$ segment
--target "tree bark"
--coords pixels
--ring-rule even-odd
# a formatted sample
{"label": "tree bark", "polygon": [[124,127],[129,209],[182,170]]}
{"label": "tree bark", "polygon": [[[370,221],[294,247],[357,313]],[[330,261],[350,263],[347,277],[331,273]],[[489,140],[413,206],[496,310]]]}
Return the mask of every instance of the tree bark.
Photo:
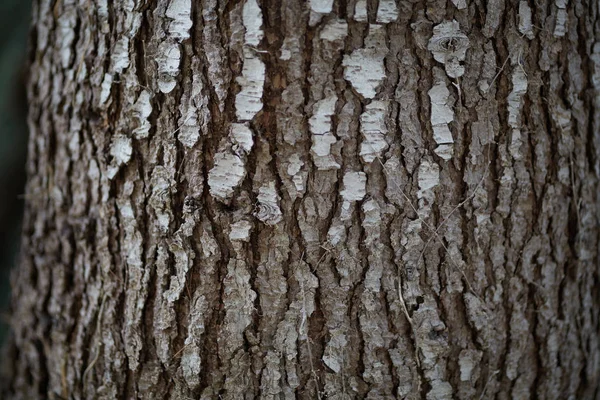
{"label": "tree bark", "polygon": [[13,277],[12,337],[5,349],[4,397],[18,399],[239,399],[378,399],[399,398],[414,399],[590,399],[600,397],[599,156],[600,142],[600,23],[598,1],[507,1],[281,0],[158,0],[36,0],[30,50],[28,182],[20,264]]}

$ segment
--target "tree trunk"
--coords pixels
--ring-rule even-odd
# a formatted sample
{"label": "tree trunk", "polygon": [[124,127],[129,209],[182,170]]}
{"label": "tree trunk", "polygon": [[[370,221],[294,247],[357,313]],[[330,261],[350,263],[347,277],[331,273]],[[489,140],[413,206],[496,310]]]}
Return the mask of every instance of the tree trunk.
{"label": "tree trunk", "polygon": [[389,399],[509,399],[591,399],[600,396],[600,278],[599,274],[600,22],[598,1],[491,1],[297,0],[156,0],[38,0],[35,5],[31,43],[29,175],[21,261],[13,279],[12,337],[5,350],[5,397],[17,399],[255,399]]}

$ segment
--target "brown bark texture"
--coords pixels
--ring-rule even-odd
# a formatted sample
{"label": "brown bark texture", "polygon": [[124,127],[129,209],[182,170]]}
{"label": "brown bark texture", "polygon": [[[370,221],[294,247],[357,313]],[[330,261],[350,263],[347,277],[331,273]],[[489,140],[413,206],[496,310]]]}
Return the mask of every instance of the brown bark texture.
{"label": "brown bark texture", "polygon": [[12,336],[5,349],[3,395],[10,399],[597,399],[600,385],[600,278],[599,273],[600,29],[599,2],[590,0],[451,0],[414,1],[374,0],[36,0],[30,48],[28,181],[21,261],[13,276]]}

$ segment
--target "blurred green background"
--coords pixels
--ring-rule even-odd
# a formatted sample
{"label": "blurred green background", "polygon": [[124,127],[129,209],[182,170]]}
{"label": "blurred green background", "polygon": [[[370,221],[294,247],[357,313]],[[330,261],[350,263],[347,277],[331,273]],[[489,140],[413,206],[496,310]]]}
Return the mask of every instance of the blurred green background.
{"label": "blurred green background", "polygon": [[10,290],[10,270],[16,266],[23,206],[23,194],[25,179],[25,167],[27,136],[26,114],[27,110],[26,98],[24,86],[27,75],[26,64],[26,57],[31,8],[29,0],[0,0],[0,317],[0,343],[5,339],[8,328],[7,318]]}

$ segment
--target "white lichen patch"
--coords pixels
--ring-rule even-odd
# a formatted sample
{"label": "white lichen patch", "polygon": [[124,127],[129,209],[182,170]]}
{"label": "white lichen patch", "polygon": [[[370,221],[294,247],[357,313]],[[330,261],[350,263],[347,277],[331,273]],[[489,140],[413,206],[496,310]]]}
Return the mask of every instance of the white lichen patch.
{"label": "white lichen patch", "polygon": [[344,69],[344,78],[351,83],[353,87],[359,94],[368,99],[374,98],[377,93],[377,89],[381,84],[386,76],[385,72],[384,59],[388,50],[385,38],[385,30],[384,26],[372,24],[369,27],[369,33],[366,39],[364,48],[356,50],[349,55],[345,55],[342,62]]}
{"label": "white lichen patch", "polygon": [[190,256],[184,247],[179,238],[169,244],[169,252],[174,256],[174,264],[176,275],[172,275],[170,281],[169,289],[163,293],[163,298],[167,300],[169,303],[173,303],[179,299],[184,288],[187,274],[193,262],[193,255],[191,258]]}
{"label": "white lichen patch", "polygon": [[200,354],[201,350],[195,342],[188,337],[185,342],[180,364],[183,375],[186,382],[190,387],[195,388],[200,385],[199,377],[202,370],[202,360]]}
{"label": "white lichen patch", "polygon": [[284,40],[280,49],[280,57],[279,55],[280,60],[287,61],[291,59],[292,53],[292,48],[296,49],[297,47],[296,43],[292,43],[290,39],[286,37]]}
{"label": "white lichen patch", "polygon": [[336,373],[340,372],[342,368],[344,356],[344,351],[346,350],[348,342],[346,335],[342,333],[340,329],[338,329],[331,332],[331,338],[327,344],[324,354],[322,358],[323,362],[332,370]]}
{"label": "white lichen patch", "polygon": [[312,26],[316,25],[321,19],[323,15],[331,13],[333,6],[333,0],[309,0],[310,10],[310,14],[309,25]]}
{"label": "white lichen patch", "polygon": [[139,268],[143,267],[142,256],[142,250],[141,245],[142,241],[141,234],[137,230],[136,221],[133,209],[129,200],[117,201],[120,213],[120,217],[124,227],[125,227],[125,234],[127,241],[123,244],[136,244],[133,246],[127,246],[127,255],[126,260],[128,265]]}
{"label": "white lichen patch", "polygon": [[[228,90],[230,89],[231,77],[230,63],[227,47],[237,54],[241,53],[242,45],[244,41],[244,32],[249,37],[254,30],[246,31],[243,25],[242,18],[243,8],[241,3],[235,6],[236,11],[230,15],[230,35],[228,39],[225,39],[226,35],[220,28],[223,20],[220,16],[222,11],[218,11],[224,6],[216,0],[203,0],[201,8],[202,22],[202,39],[204,54],[203,61],[198,61],[198,65],[202,64],[206,66],[207,78],[218,99],[218,107],[221,114],[225,109],[225,102],[228,96]],[[228,46],[223,46],[223,40],[228,41]],[[195,69],[192,65],[192,71],[199,71],[199,69]],[[256,21],[260,24],[261,20]]]}
{"label": "white lichen patch", "polygon": [[175,88],[179,71],[181,52],[179,44],[172,39],[167,39],[160,44],[158,50],[157,62],[159,75],[158,80],[158,86],[160,91],[164,93],[170,93]]}
{"label": "white lichen patch", "polygon": [[112,66],[111,70],[116,74],[120,74],[122,71],[128,67],[130,63],[129,54],[129,38],[123,35],[115,44],[113,51],[111,60],[112,62]]}
{"label": "white lichen patch", "polygon": [[183,353],[181,359],[181,368],[187,384],[192,388],[196,387],[200,385],[200,372],[202,369],[202,360],[200,355],[201,351],[199,344],[206,329],[205,323],[207,314],[210,312],[210,305],[201,289],[197,288],[193,296],[190,307],[189,320],[189,327],[184,344]]}
{"label": "white lichen patch", "polygon": [[451,384],[445,381],[438,379],[432,379],[430,383],[431,389],[427,393],[426,398],[429,400],[449,400],[453,398],[453,392]]}
{"label": "white lichen patch", "polygon": [[141,337],[138,332],[131,328],[139,324],[143,312],[145,296],[149,275],[148,270],[144,269],[143,256],[143,237],[138,228],[134,209],[129,198],[133,189],[133,182],[128,181],[123,185],[123,197],[118,197],[116,201],[119,211],[121,225],[124,230],[124,238],[121,248],[122,259],[124,259],[127,267],[127,288],[132,291],[132,296],[128,296],[125,305],[124,315],[128,322],[126,329],[127,335],[132,339],[127,342],[125,348],[125,352],[130,360],[130,365],[133,370],[137,369],[138,363],[138,358],[141,347]]}
{"label": "white lichen patch", "polygon": [[256,56],[254,51],[244,47],[244,63],[242,71],[242,76],[236,78],[236,82],[241,86],[241,90],[237,95],[235,101],[237,120],[244,121],[250,121],[263,107],[262,99],[265,74],[265,64]]}
{"label": "white lichen patch", "polygon": [[131,139],[126,136],[121,134],[116,134],[113,138],[111,142],[109,153],[113,158],[110,166],[107,171],[108,178],[111,179],[115,176],[121,166],[127,163],[131,158],[133,149]]}
{"label": "white lichen patch", "polygon": [[264,367],[261,378],[261,385],[260,390],[263,397],[276,398],[276,395],[282,392],[281,387],[281,382],[284,375],[280,372],[282,368],[282,359],[278,352],[270,350],[267,353],[264,358]]}
{"label": "white lichen patch", "polygon": [[252,277],[245,262],[241,260],[231,259],[228,264],[227,269],[227,274],[224,279],[223,300],[223,304],[226,314],[222,324],[222,328],[218,338],[219,346],[219,350],[226,355],[232,354],[244,344],[244,337],[243,333],[252,321],[252,317],[255,312],[254,301],[257,295],[250,283]]}
{"label": "white lichen patch", "polygon": [[169,5],[166,11],[166,16],[170,21],[168,26],[166,39],[159,45],[157,61],[159,75],[158,78],[158,86],[160,91],[164,93],[169,93],[175,88],[180,69],[181,54],[180,43],[189,38],[189,31],[192,25],[191,16],[191,0],[172,0]]}
{"label": "white lichen patch", "polygon": [[331,132],[331,118],[334,113],[337,100],[337,96],[334,94],[330,95],[330,96],[315,103],[313,107],[313,114],[309,120],[309,124],[310,130],[313,135],[324,135]]}
{"label": "white lichen patch", "polygon": [[261,27],[263,23],[261,9],[255,0],[249,0],[244,3],[242,17],[243,24],[245,28],[244,43],[243,51],[244,59],[242,71],[242,75],[236,78],[236,82],[241,86],[240,92],[236,96],[235,103],[236,111],[236,115],[239,121],[247,121],[252,120],[257,113],[262,109],[263,105],[262,100],[265,75],[265,65],[257,55],[256,48],[260,43],[264,35]]}
{"label": "white lichen patch", "polygon": [[384,24],[396,21],[398,17],[398,9],[395,0],[380,0],[378,5],[376,21],[378,23],[382,23]]}
{"label": "white lichen patch", "polygon": [[362,200],[366,194],[366,186],[367,178],[365,172],[345,172],[343,179],[343,189],[340,194],[344,200],[349,202]]}
{"label": "white lichen patch", "polygon": [[555,28],[553,34],[556,37],[564,37],[566,33],[567,8],[568,0],[555,0],[555,4],[557,8]]}
{"label": "white lichen patch", "polygon": [[63,68],[67,69],[72,61],[73,55],[72,49],[75,38],[75,28],[77,21],[76,7],[72,5],[69,7],[65,7],[57,20],[57,27],[56,31],[57,35],[56,42],[59,46],[59,56],[61,61],[60,64]]}
{"label": "white lichen patch", "polygon": [[241,241],[246,242],[250,240],[250,233],[252,228],[252,224],[246,220],[240,220],[231,225],[231,230],[229,234],[229,239],[232,241]]}
{"label": "white lichen patch", "polygon": [[340,243],[346,239],[346,230],[345,226],[340,223],[332,225],[328,231],[327,236],[328,241],[331,245],[336,246]]}
{"label": "white lichen patch", "polygon": [[525,36],[530,40],[534,38],[534,33],[532,27],[532,11],[527,1],[526,0],[522,0],[519,2],[518,21],[518,28],[519,32]]}
{"label": "white lichen patch", "polygon": [[[93,184],[98,184],[101,175],[97,160],[91,159],[89,163],[89,165],[87,175],[90,180]],[[97,193],[92,194],[95,196],[96,194]]]}
{"label": "white lichen patch", "polygon": [[340,220],[345,221],[352,217],[352,203],[362,200],[366,194],[366,186],[367,178],[365,172],[345,172],[343,179],[343,189],[340,194],[343,199],[340,216]]}
{"label": "white lichen patch", "polygon": [[221,142],[218,153],[215,156],[213,168],[209,171],[208,180],[211,195],[221,201],[228,202],[234,192],[236,187],[242,182],[246,175],[245,163],[247,155],[251,150],[253,143],[252,133],[250,129],[246,124],[236,123],[231,126],[228,137]]}
{"label": "white lichen patch", "polygon": [[318,13],[325,14],[327,14],[331,12],[333,7],[333,0],[309,0],[310,6],[311,11]]}
{"label": "white lichen patch", "polygon": [[133,134],[136,139],[142,139],[148,137],[151,125],[148,119],[152,112],[152,107],[150,102],[151,98],[150,92],[146,90],[142,90],[139,95],[136,101],[132,107],[132,114],[134,119],[137,120],[137,127],[133,129]]}
{"label": "white lichen patch", "polygon": [[472,380],[474,370],[479,366],[482,356],[482,352],[475,350],[462,350],[459,356],[460,380],[464,382]]}
{"label": "white lichen patch", "polygon": [[570,130],[572,118],[573,116],[571,110],[562,106],[561,104],[557,104],[552,114],[552,118],[560,130],[564,132]]}
{"label": "white lichen patch", "polygon": [[[134,72],[129,76],[126,75],[132,71],[127,71],[130,65],[130,54],[131,38],[135,37],[141,25],[141,13],[134,10],[135,5],[133,0],[125,0],[120,5],[121,15],[125,16],[119,22],[118,26],[111,27],[116,35],[114,44],[108,49],[103,41],[99,41],[96,51],[97,55],[101,58],[107,55],[107,50],[110,55],[110,64],[106,74],[102,77],[100,85],[100,105],[105,104],[109,99],[112,85],[118,76],[119,80],[126,89],[130,89],[133,86],[137,86],[137,79]],[[96,4],[97,18],[97,29],[103,34],[108,34],[110,30],[108,14],[108,6],[106,0],[102,0]],[[80,65],[75,79],[80,82],[87,77],[86,68],[85,63],[81,64],[81,58],[77,61]],[[59,37],[55,42],[72,47],[67,38]],[[60,14],[66,16],[71,14],[71,9],[75,10],[77,9],[69,6],[69,10]],[[100,83],[94,71],[92,81],[96,84]],[[84,46],[87,46],[89,40],[86,40]],[[87,52],[87,47],[80,51]]]}
{"label": "white lichen patch", "polygon": [[442,145],[438,145],[434,151],[439,157],[447,161],[451,159],[454,153],[454,148],[452,144],[440,144]]}
{"label": "white lichen patch", "polygon": [[181,117],[180,122],[181,124],[179,134],[177,137],[178,141],[188,148],[192,148],[196,144],[199,139],[200,135],[200,127],[198,123],[196,108],[192,108],[187,111],[186,115]]}
{"label": "white lichen patch", "polygon": [[304,164],[304,162],[299,158],[301,157],[297,154],[295,153],[290,157],[289,162],[289,166],[288,164],[287,172],[290,176],[294,176],[298,174],[302,168]]}
{"label": "white lichen patch", "polygon": [[454,120],[454,114],[449,102],[449,97],[450,93],[445,83],[440,80],[430,89],[428,93],[431,103],[431,115],[430,119],[433,131],[433,137],[438,146],[435,151],[439,156],[445,160],[449,160],[452,155],[452,147],[451,145],[454,141],[450,130],[448,124]]}
{"label": "white lichen patch", "polygon": [[142,21],[142,14],[138,11],[140,7],[136,4],[136,0],[124,0],[122,3],[122,10],[124,18],[123,29],[128,38],[134,38],[141,25]]}
{"label": "white lichen patch", "polygon": [[304,166],[304,162],[301,159],[299,155],[294,153],[289,159],[289,163],[287,168],[287,172],[292,178],[295,187],[298,192],[303,192],[305,188],[303,174],[301,174],[302,167]]}
{"label": "white lichen patch", "polygon": [[335,111],[335,105],[337,101],[337,97],[333,94],[328,97],[317,102],[313,107],[313,114],[309,120],[309,128],[312,135],[312,140],[311,153],[315,164],[319,170],[337,169],[341,167],[335,160],[331,152],[331,146],[337,142],[336,138],[331,131],[332,117]]}
{"label": "white lichen patch", "polygon": [[211,195],[221,201],[226,202],[230,199],[234,192],[236,187],[242,182],[246,175],[245,163],[238,155],[234,154],[230,151],[224,151],[216,154],[213,167],[209,172],[208,179],[208,183]]}
{"label": "white lichen patch", "polygon": [[440,170],[439,166],[435,163],[431,162],[427,160],[423,160],[419,166],[418,173],[418,184],[419,190],[417,195],[419,199],[423,197],[425,193],[430,191],[434,188],[439,185],[440,180],[439,173],[440,175]]}
{"label": "white lichen patch", "polygon": [[[362,223],[363,227],[368,228],[379,228],[381,225],[381,208],[375,200],[370,200],[363,203],[362,209],[364,216]],[[365,282],[365,286],[369,286],[369,288],[377,290],[380,284],[377,279],[370,279],[373,275],[365,277],[365,281],[369,281],[370,282]]]}
{"label": "white lichen patch", "polygon": [[242,12],[242,20],[246,31],[244,37],[245,43],[250,46],[257,47],[264,36],[263,31],[261,28],[263,23],[261,10],[256,0],[247,0],[244,4]]}
{"label": "white lichen patch", "polygon": [[150,187],[153,189],[148,203],[153,210],[156,217],[156,227],[160,233],[166,234],[169,230],[170,225],[173,218],[173,213],[171,207],[171,194],[174,189],[174,183],[172,177],[172,173],[169,168],[162,166],[157,166],[153,169],[150,181]]}
{"label": "white lichen patch", "polygon": [[169,28],[169,35],[180,42],[188,38],[189,38],[189,31],[192,26],[191,13],[191,0],[172,0],[169,5],[166,11],[166,17],[170,19]]}
{"label": "white lichen patch", "polygon": [[429,41],[428,48],[432,53],[435,60],[444,64],[447,75],[452,78],[457,78],[462,76],[465,71],[464,67],[461,63],[466,59],[466,52],[470,46],[469,38],[460,30],[459,23],[455,20],[440,23],[433,28],[433,36]]}
{"label": "white lichen patch", "polygon": [[335,41],[344,39],[348,33],[348,24],[343,20],[331,20],[324,26],[319,35],[320,39],[332,42]]}
{"label": "white lichen patch", "polygon": [[[273,345],[274,348],[277,352],[275,357],[285,365],[280,371],[286,375],[278,381],[287,381],[288,388],[284,389],[288,393],[293,393],[294,389],[299,387],[301,383],[299,376],[298,377],[297,363],[299,340],[307,341],[307,322],[315,308],[314,296],[316,287],[318,287],[318,280],[311,272],[307,265],[302,263],[295,263],[290,266],[292,280],[296,279],[301,289],[294,297],[283,320],[277,326],[277,331]],[[276,398],[276,393],[272,395]]]}
{"label": "white lichen patch", "polygon": [[508,123],[511,128],[511,140],[509,146],[509,151],[514,159],[521,159],[522,157],[520,149],[522,142],[521,126],[520,122],[522,105],[524,96],[527,91],[528,84],[527,77],[522,67],[517,63],[514,67],[512,78],[512,90],[508,97]]}
{"label": "white lichen patch", "polygon": [[360,22],[367,22],[368,18],[367,9],[367,0],[358,0],[356,3],[354,13],[354,20]]}
{"label": "white lichen patch", "polygon": [[262,98],[265,79],[265,65],[255,54],[253,50],[244,47],[244,66],[242,69],[242,76],[236,77],[236,81],[242,88],[235,98],[236,117],[241,121],[249,121],[263,108]]}
{"label": "white lichen patch", "polygon": [[246,154],[250,152],[254,143],[253,138],[252,132],[249,127],[245,124],[239,123],[235,123],[231,125],[230,135],[230,139],[232,146],[232,150],[237,154]]}
{"label": "white lichen patch", "polygon": [[376,158],[380,157],[382,152],[389,147],[385,138],[387,131],[386,116],[387,118],[388,101],[373,101],[365,107],[365,111],[360,115],[360,130],[363,136],[363,140],[360,146],[360,155],[363,160],[368,163],[373,162]]}
{"label": "white lichen patch", "polygon": [[104,78],[101,85],[100,98],[100,104],[105,104],[108,99],[110,95],[113,78],[112,74],[106,73],[105,72],[104,77]]}
{"label": "white lichen patch", "polygon": [[183,124],[180,129],[180,132],[177,138],[179,142],[188,148],[192,148],[198,142],[200,135],[200,128],[198,125],[197,120],[191,110],[190,113],[185,120],[184,118]]}
{"label": "white lichen patch", "polygon": [[259,193],[257,197],[258,203],[254,215],[259,220],[267,225],[275,225],[283,220],[282,213],[279,207],[279,196],[275,187],[275,182],[271,181],[267,185],[259,187]]}
{"label": "white lichen patch", "polygon": [[452,2],[457,9],[461,10],[467,8],[467,1],[465,0],[452,0]]}
{"label": "white lichen patch", "polygon": [[[489,315],[488,310],[485,304],[476,296],[469,292],[465,292],[463,296],[464,296],[464,302],[466,310],[467,317],[472,326],[478,331],[489,329]],[[520,310],[514,310],[520,313]]]}
{"label": "white lichen patch", "polygon": [[[189,91],[185,91],[182,97],[180,108],[181,116],[179,120],[179,134],[177,135],[178,141],[188,148],[193,148],[199,139],[202,129],[206,127],[207,122],[210,117],[210,111],[207,106],[208,100],[207,96],[202,93],[203,86],[201,74],[193,74],[191,77],[191,83]],[[192,60],[192,69],[199,67],[199,61],[195,56]]]}

